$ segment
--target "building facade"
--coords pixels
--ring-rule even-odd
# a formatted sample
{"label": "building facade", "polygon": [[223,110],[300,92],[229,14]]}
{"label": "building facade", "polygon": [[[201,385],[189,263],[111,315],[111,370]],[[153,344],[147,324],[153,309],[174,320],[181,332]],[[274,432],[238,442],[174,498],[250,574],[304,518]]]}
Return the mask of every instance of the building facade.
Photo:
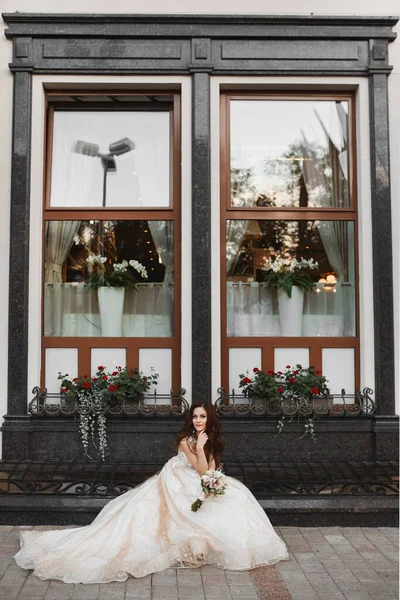
{"label": "building facade", "polygon": [[[398,325],[398,209],[399,109],[395,101],[400,75],[396,36],[397,17],[359,15],[177,14],[57,14],[41,10],[25,14],[16,6],[3,14],[5,27],[4,54],[13,53],[1,66],[8,85],[2,93],[12,120],[2,152],[11,151],[11,164],[4,170],[11,194],[4,193],[4,225],[9,243],[9,281],[3,300],[2,327],[8,330],[8,353],[2,353],[3,371],[8,373],[7,393],[3,398],[3,459],[78,458],[81,452],[71,419],[37,419],[27,412],[34,386],[58,392],[57,372],[95,375],[99,364],[115,369],[120,365],[160,374],[158,389],[162,395],[185,388],[187,400],[217,401],[220,388],[240,396],[239,375],[256,368],[277,371],[289,364],[313,365],[328,377],[333,395],[371,387],[377,411],[369,418],[319,419],[317,425],[322,444],[297,443],[301,426],[293,421],[278,441],[275,437],[276,420],[229,420],[225,429],[237,456],[265,460],[300,459],[395,460],[398,426],[396,396]],[[290,256],[314,261],[316,293],[305,298],[299,324],[293,322],[293,303],[282,320],[283,309],[263,282],[265,262]],[[110,426],[114,458],[131,460],[142,455],[165,458],[171,450],[158,441],[169,438],[176,425],[168,420],[116,419]],[[111,263],[134,260],[145,266],[147,278],[139,277],[134,290],[126,290],[122,321],[109,321],[119,310],[108,298],[104,315],[98,294],[88,288],[97,256]],[[149,431],[158,442],[147,445]]]}

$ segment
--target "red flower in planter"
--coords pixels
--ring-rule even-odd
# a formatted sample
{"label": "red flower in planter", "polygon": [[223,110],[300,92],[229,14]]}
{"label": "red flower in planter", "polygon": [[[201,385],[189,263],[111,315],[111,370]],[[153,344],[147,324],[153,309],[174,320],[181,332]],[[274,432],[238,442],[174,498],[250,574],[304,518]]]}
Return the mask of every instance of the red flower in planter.
{"label": "red flower in planter", "polygon": [[66,393],[67,392],[67,388],[61,388],[60,391],[60,393]]}
{"label": "red flower in planter", "polygon": [[281,385],[280,387],[277,388],[277,390],[279,393],[283,393],[284,389]]}
{"label": "red flower in planter", "polygon": [[289,379],[289,382],[293,384],[296,383],[296,379],[292,377],[292,378]]}
{"label": "red flower in planter", "polygon": [[114,371],[112,374],[112,376],[117,376],[119,374],[118,371]]}
{"label": "red flower in planter", "polygon": [[278,371],[277,374],[278,375],[282,375],[282,371]]}
{"label": "red flower in planter", "polygon": [[77,382],[78,380],[78,379],[76,376],[73,380],[73,382]]}
{"label": "red flower in planter", "polygon": [[269,370],[268,369],[267,374],[272,375],[274,375],[274,371],[273,370]]}
{"label": "red flower in planter", "polygon": [[104,366],[98,366],[97,369],[98,367],[98,371],[103,371],[104,370]]}
{"label": "red flower in planter", "polygon": [[92,377],[92,381],[94,382],[98,381],[98,378],[94,377]]}
{"label": "red flower in planter", "polygon": [[323,373],[319,370],[317,370],[316,373],[316,375],[320,375]]}
{"label": "red flower in planter", "polygon": [[253,369],[254,374],[255,373],[259,372],[259,368],[255,367]]}
{"label": "red flower in planter", "polygon": [[116,392],[118,388],[118,385],[112,385],[108,387],[108,391],[112,392]]}
{"label": "red flower in planter", "polygon": [[85,382],[83,385],[84,388],[86,389],[90,389],[91,386],[89,382]]}
{"label": "red flower in planter", "polygon": [[107,380],[108,379],[107,375],[104,375],[100,378],[103,380]]}
{"label": "red flower in planter", "polygon": [[251,379],[247,378],[249,377],[244,377],[246,378],[243,378],[242,382],[245,384],[249,384],[252,383]]}
{"label": "red flower in planter", "polygon": [[87,377],[89,376],[85,374],[83,377],[85,379],[89,378]]}
{"label": "red flower in planter", "polygon": [[294,371],[293,375],[298,375],[299,374],[299,370],[295,370],[297,371]]}
{"label": "red flower in planter", "polygon": [[314,387],[313,389],[312,387],[312,392],[314,395],[318,395],[319,393],[319,392],[318,388]]}
{"label": "red flower in planter", "polygon": [[291,368],[290,365],[286,365],[286,369],[290,369]]}

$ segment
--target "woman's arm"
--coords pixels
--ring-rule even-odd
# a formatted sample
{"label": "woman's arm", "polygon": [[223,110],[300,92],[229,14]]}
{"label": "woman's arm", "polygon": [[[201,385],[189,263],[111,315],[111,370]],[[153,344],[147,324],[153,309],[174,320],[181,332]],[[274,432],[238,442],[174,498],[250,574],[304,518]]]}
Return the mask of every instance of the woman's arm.
{"label": "woman's arm", "polygon": [[183,451],[189,461],[198,473],[201,475],[210,468],[204,450],[204,444],[202,445],[203,440],[201,438],[202,434],[200,432],[197,447],[197,455],[190,451],[187,440],[185,439],[180,442],[179,449]]}

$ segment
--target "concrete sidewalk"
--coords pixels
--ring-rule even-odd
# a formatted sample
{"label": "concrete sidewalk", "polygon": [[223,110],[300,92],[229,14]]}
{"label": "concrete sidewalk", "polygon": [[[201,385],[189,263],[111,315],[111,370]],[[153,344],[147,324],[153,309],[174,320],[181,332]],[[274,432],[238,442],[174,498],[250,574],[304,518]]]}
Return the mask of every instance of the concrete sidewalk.
{"label": "concrete sidewalk", "polygon": [[[214,600],[258,598],[265,600],[363,600],[371,599],[388,600],[398,600],[398,528],[341,528],[337,527],[311,528],[281,527],[275,529],[288,545],[292,559],[272,567],[264,567],[248,572],[223,571],[210,566],[205,566],[198,569],[171,569],[139,579],[129,578],[126,582],[97,585],[65,584],[58,581],[41,581],[28,572],[17,567],[12,558],[19,546],[18,535],[20,527],[2,526],[0,530],[0,598],[10,600],[47,600],[78,599],[106,600],[161,599]],[[49,527],[36,527],[41,530]]]}

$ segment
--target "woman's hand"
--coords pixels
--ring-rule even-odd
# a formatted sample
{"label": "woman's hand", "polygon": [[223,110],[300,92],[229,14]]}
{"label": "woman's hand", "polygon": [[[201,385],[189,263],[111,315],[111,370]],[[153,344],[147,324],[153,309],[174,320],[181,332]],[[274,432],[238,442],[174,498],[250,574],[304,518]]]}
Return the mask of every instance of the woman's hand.
{"label": "woman's hand", "polygon": [[208,436],[205,430],[204,430],[200,432],[197,437],[197,450],[202,449],[203,449],[208,440]]}

